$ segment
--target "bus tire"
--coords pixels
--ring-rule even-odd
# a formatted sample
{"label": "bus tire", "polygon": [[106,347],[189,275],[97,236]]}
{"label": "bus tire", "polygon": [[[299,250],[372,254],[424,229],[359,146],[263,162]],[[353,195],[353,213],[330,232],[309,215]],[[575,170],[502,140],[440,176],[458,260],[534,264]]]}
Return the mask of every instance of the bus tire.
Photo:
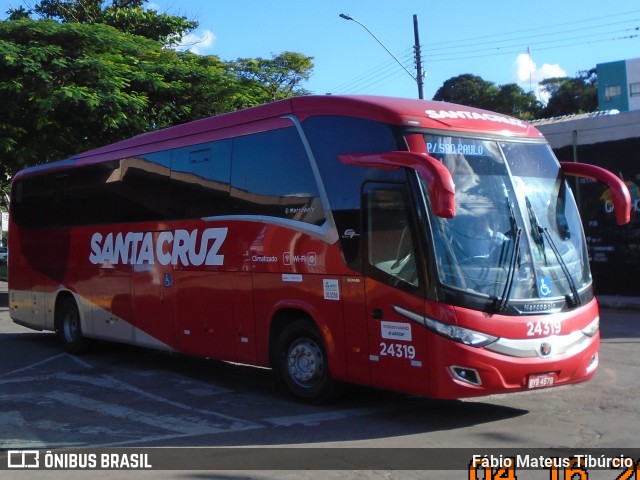
{"label": "bus tire", "polygon": [[279,334],[275,344],[273,362],[272,366],[278,383],[286,389],[295,399],[307,403],[317,404],[324,403],[334,398],[338,391],[338,385],[330,376],[326,352],[322,338],[315,324],[309,319],[298,319],[288,324]]}
{"label": "bus tire", "polygon": [[68,353],[75,354],[82,353],[86,348],[87,341],[82,333],[79,311],[75,301],[71,296],[67,296],[61,299],[56,309],[56,332],[64,348]]}

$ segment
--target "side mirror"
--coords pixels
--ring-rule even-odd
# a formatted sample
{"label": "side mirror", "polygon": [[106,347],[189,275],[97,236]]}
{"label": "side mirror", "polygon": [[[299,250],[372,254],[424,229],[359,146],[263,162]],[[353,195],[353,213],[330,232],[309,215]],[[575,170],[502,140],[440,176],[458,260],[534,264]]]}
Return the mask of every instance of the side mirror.
{"label": "side mirror", "polygon": [[610,189],[614,206],[614,211],[618,225],[623,225],[631,222],[631,195],[626,185],[621,179],[611,172],[599,166],[588,164],[572,162],[560,162],[562,169],[565,174],[599,181],[606,184]]}
{"label": "side mirror", "polygon": [[445,218],[453,218],[455,214],[455,186],[450,173],[444,165],[435,159],[425,154],[402,151],[395,151],[378,154],[346,154],[337,156],[341,162],[348,165],[385,169],[411,168],[417,172],[425,181],[428,187],[430,200],[435,215]]}

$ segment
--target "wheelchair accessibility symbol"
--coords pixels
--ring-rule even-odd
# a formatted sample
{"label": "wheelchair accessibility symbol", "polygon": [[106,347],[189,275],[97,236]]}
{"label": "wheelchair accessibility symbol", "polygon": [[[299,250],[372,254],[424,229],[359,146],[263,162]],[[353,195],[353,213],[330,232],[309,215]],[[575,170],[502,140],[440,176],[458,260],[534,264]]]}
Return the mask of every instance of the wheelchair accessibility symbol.
{"label": "wheelchair accessibility symbol", "polygon": [[547,297],[551,295],[552,293],[550,285],[550,281],[547,277],[542,277],[538,279],[538,291],[541,297]]}

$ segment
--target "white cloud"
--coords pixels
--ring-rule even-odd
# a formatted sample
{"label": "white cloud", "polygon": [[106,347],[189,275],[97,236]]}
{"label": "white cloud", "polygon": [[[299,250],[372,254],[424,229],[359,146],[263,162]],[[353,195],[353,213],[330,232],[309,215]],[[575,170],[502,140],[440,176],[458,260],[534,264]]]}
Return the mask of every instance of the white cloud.
{"label": "white cloud", "polygon": [[210,30],[204,30],[204,31],[192,33],[184,36],[177,48],[180,50],[188,50],[196,54],[202,54],[206,51],[212,49],[216,39],[215,34]]}
{"label": "white cloud", "polygon": [[539,99],[545,102],[548,100],[538,87],[539,83],[544,79],[558,77],[564,77],[568,74],[561,68],[559,64],[543,64],[539,69],[528,53],[524,53],[517,56],[513,68],[515,80],[517,84],[527,91],[531,90],[535,92]]}

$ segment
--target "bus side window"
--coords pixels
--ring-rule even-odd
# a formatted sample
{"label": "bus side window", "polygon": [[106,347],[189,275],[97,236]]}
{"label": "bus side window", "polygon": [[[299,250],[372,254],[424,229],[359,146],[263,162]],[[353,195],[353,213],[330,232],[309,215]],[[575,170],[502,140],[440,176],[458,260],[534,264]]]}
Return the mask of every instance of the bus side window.
{"label": "bus side window", "polygon": [[257,215],[288,219],[321,226],[326,220],[317,183],[310,162],[299,134],[293,126],[234,138],[233,143],[231,179],[231,200],[234,213],[242,215]]}
{"label": "bus side window", "polygon": [[367,229],[367,269],[373,277],[399,287],[420,287],[415,246],[412,223],[404,188],[403,184],[367,184],[365,188],[365,209]]}
{"label": "bus side window", "polygon": [[172,151],[171,158],[171,184],[172,204],[170,217],[175,218],[204,218],[219,215],[223,215],[228,212],[229,202],[232,140],[221,140],[214,142],[195,146],[185,147]]}

